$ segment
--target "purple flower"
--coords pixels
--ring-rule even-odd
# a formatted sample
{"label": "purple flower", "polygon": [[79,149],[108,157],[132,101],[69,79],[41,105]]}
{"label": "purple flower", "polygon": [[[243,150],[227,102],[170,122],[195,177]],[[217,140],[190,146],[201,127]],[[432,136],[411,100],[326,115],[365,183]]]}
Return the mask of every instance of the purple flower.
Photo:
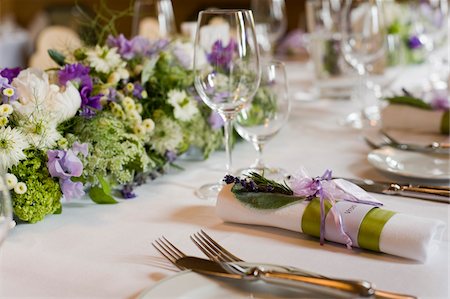
{"label": "purple flower", "polygon": [[212,129],[217,130],[223,127],[224,123],[224,121],[220,115],[216,112],[212,112],[208,119],[208,123],[209,123]]}
{"label": "purple flower", "polygon": [[118,37],[114,37],[110,35],[107,40],[107,45],[112,48],[114,47],[118,49],[118,53],[126,60],[130,60],[135,57],[135,53],[136,54],[133,50],[133,46],[132,41],[126,39],[124,35],[120,34]]}
{"label": "purple flower", "polygon": [[85,158],[88,154],[88,144],[86,143],[81,144],[78,142],[74,142],[74,144],[72,146],[72,150],[76,156],[77,155],[79,154],[77,153],[81,153]]}
{"label": "purple flower", "polygon": [[140,84],[136,82],[135,84],[134,82],[133,96],[138,99],[142,99],[143,97],[142,98],[142,93],[144,90],[144,89],[141,84]]}
{"label": "purple flower", "polygon": [[123,198],[128,199],[136,197],[136,195],[133,191],[133,187],[132,184],[128,184],[124,185],[121,191]]}
{"label": "purple flower", "polygon": [[307,44],[305,36],[305,34],[302,30],[298,29],[291,32],[282,40],[280,44],[277,48],[277,53],[280,54],[284,55],[302,53],[306,53],[306,48]]}
{"label": "purple flower", "polygon": [[414,35],[410,37],[409,36],[407,43],[409,48],[412,49],[417,49],[422,47],[423,45],[422,41],[421,40],[418,36]]}
{"label": "purple flower", "polygon": [[47,151],[48,160],[47,165],[49,172],[52,177],[56,177],[64,180],[69,179],[74,176],[79,177],[82,173],[83,169],[83,165],[80,160],[71,149],[67,150],[51,150]]}
{"label": "purple flower", "polygon": [[60,84],[65,85],[69,80],[78,88],[83,87],[81,86],[86,86],[92,89],[92,80],[90,76],[89,77],[90,68],[85,66],[79,62],[75,64],[70,64],[66,65],[63,69],[58,72],[58,75]]}
{"label": "purple flower", "polygon": [[65,198],[69,200],[71,199],[78,198],[82,197],[85,193],[83,184],[80,182],[72,182],[70,179],[60,180],[60,186]]}
{"label": "purple flower", "polygon": [[434,91],[433,94],[430,104],[433,110],[439,110],[446,111],[450,110],[450,99],[448,95],[448,91],[446,90],[441,90],[437,91]]}
{"label": "purple flower", "polygon": [[168,150],[167,150],[165,154],[165,156],[166,160],[170,163],[174,162],[176,160],[177,156],[176,152]]}
{"label": "purple flower", "polygon": [[211,53],[207,54],[207,58],[208,62],[214,66],[217,66],[227,70],[230,68],[230,64],[237,45],[234,39],[231,38],[227,46],[225,48],[223,45],[222,40],[218,40],[213,44]]}
{"label": "purple flower", "polygon": [[11,84],[14,78],[16,78],[19,74],[21,70],[21,68],[19,67],[15,68],[5,68],[0,71],[0,76],[1,76],[8,79],[8,83]]}
{"label": "purple flower", "polygon": [[117,90],[114,88],[109,88],[108,98],[108,102],[116,102],[117,98]]}
{"label": "purple flower", "polygon": [[80,91],[81,99],[82,100],[81,107],[82,110],[81,115],[85,117],[89,118],[95,115],[96,110],[101,110],[102,108],[101,101],[102,94],[98,94],[93,96],[91,94],[92,90],[93,89],[88,86],[83,86]]}

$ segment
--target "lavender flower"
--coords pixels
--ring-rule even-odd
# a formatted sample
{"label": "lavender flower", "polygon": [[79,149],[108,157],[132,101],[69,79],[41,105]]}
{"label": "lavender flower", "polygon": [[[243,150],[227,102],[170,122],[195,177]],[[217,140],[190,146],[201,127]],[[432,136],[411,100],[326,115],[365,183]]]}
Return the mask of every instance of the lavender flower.
{"label": "lavender flower", "polygon": [[82,197],[85,193],[83,184],[80,182],[73,182],[69,179],[65,179],[65,180],[60,181],[60,186],[65,198],[68,199],[78,198]]}
{"label": "lavender flower", "polygon": [[439,110],[446,111],[450,110],[450,99],[448,95],[448,91],[446,90],[437,90],[433,92],[433,96],[431,100],[430,104],[433,110]]}
{"label": "lavender flower", "polygon": [[167,150],[165,154],[165,156],[166,160],[170,163],[174,162],[176,160],[177,156],[176,152],[169,150]]}
{"label": "lavender flower", "polygon": [[8,79],[8,83],[11,84],[14,78],[16,78],[19,74],[21,70],[20,66],[16,68],[5,68],[0,71],[0,76],[4,78]]}
{"label": "lavender flower", "polygon": [[125,35],[121,34],[117,37],[113,37],[111,34],[108,38],[106,42],[108,46],[112,48],[114,47],[118,49],[118,53],[126,60],[130,60],[134,58],[136,54],[133,49],[133,42],[127,39],[123,36]]}
{"label": "lavender flower", "polygon": [[144,89],[141,84],[140,85],[137,81],[135,84],[134,82],[134,88],[132,93],[134,97],[138,99],[142,99],[143,98],[142,93],[144,90]]}
{"label": "lavender flower", "polygon": [[423,45],[422,41],[421,40],[418,36],[414,35],[410,37],[409,36],[407,43],[409,48],[414,50],[415,49],[421,48]]}
{"label": "lavender flower", "polygon": [[217,66],[222,68],[227,71],[230,67],[231,62],[237,45],[235,39],[231,39],[226,47],[223,46],[222,40],[218,40],[213,44],[211,53],[207,54],[207,58],[208,62],[214,66]]}
{"label": "lavender flower", "polygon": [[90,76],[89,77],[90,68],[85,66],[79,62],[75,64],[70,64],[66,65],[63,69],[58,72],[58,76],[60,84],[65,85],[69,80],[78,88],[87,86],[92,90],[92,80]]}
{"label": "lavender flower", "polygon": [[136,197],[136,195],[133,191],[133,187],[132,184],[127,184],[125,185],[124,185],[121,191],[122,196],[126,199],[130,199]]}

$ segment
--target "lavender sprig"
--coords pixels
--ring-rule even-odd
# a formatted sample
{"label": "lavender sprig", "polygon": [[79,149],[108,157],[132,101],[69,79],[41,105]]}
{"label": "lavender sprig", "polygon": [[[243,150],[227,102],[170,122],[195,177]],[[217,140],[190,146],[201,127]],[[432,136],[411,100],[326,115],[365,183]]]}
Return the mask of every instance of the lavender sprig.
{"label": "lavender sprig", "polygon": [[276,193],[288,195],[293,195],[293,192],[289,186],[285,182],[281,184],[275,181],[268,179],[261,175],[255,172],[250,172],[245,178],[241,178],[230,175],[226,175],[223,181],[228,184],[239,184],[244,190],[248,192],[263,193]]}

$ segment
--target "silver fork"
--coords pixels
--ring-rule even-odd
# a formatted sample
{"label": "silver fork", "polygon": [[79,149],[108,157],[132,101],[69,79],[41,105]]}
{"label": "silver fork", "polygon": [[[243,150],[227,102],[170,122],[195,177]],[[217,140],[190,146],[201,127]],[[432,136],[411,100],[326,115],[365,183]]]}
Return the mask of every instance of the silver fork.
{"label": "silver fork", "polygon": [[177,260],[183,257],[184,257],[188,256],[180,250],[169,241],[163,236],[163,237],[157,239],[153,242],[152,243],[153,247],[160,253],[175,266],[181,270],[185,270],[185,268],[178,265],[176,263]]}
{"label": "silver fork", "polygon": [[[209,259],[220,262],[245,262],[241,259],[227,250],[213,239],[207,233],[201,230],[190,237],[195,244]],[[375,290],[375,298],[386,299],[416,299],[417,297],[409,295],[396,293],[380,290]],[[305,271],[295,267],[284,266],[280,266],[276,265],[277,268],[282,268],[289,272],[312,276],[313,277],[331,279],[331,278],[314,273]],[[272,266],[271,264],[266,266]]]}

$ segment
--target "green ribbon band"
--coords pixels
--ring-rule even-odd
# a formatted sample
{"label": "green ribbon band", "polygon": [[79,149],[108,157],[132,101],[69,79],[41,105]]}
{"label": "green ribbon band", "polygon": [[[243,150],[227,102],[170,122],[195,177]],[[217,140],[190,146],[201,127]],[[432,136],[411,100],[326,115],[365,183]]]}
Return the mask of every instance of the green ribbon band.
{"label": "green ribbon band", "polygon": [[380,251],[379,244],[381,233],[385,225],[389,220],[395,213],[391,211],[378,208],[374,208],[369,211],[364,218],[360,225],[358,233],[358,243],[359,247],[375,251]]}
{"label": "green ribbon band", "polygon": [[446,111],[443,115],[441,121],[441,123],[440,130],[442,134],[449,134],[450,132],[450,111]]}
{"label": "green ribbon band", "polygon": [[[358,233],[358,247],[376,251],[380,251],[379,244],[381,233],[385,225],[396,212],[373,207],[365,216],[360,225]],[[305,209],[301,221],[301,227],[304,234],[316,237],[320,237],[320,201],[318,198],[314,198]],[[327,216],[332,204],[327,200],[325,203],[325,212]]]}

